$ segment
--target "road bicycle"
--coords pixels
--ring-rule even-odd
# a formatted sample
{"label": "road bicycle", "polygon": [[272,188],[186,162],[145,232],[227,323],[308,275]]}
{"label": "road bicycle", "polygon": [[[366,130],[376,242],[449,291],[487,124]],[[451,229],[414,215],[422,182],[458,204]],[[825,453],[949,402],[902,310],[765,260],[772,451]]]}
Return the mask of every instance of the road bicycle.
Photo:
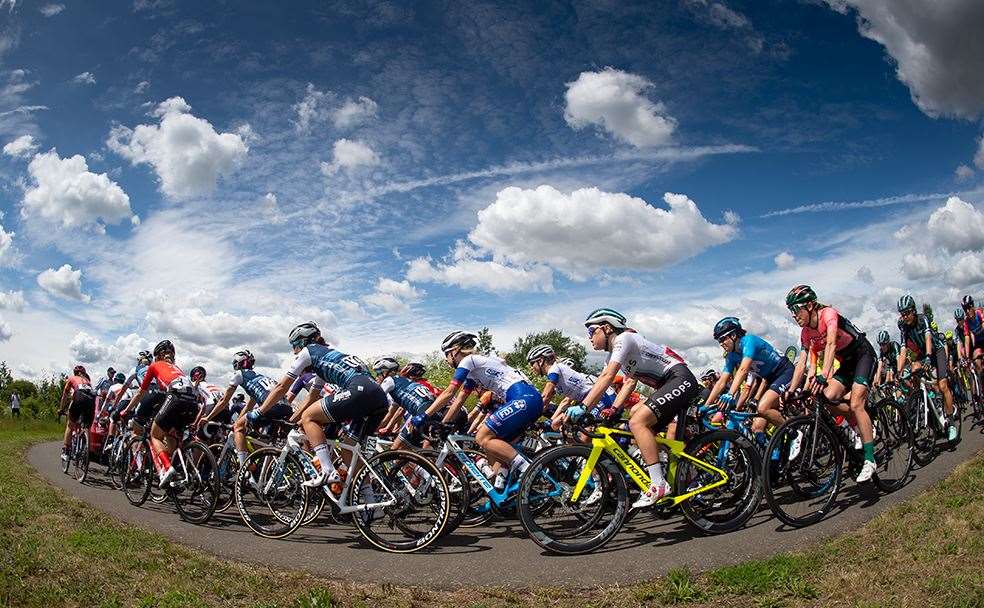
{"label": "road bicycle", "polygon": [[62,460],[62,467],[63,473],[68,474],[71,469],[72,476],[81,483],[85,482],[88,475],[90,460],[88,436],[88,429],[80,422],[73,425],[69,440],[69,446],[64,458]]}
{"label": "road bicycle", "polygon": [[934,459],[939,449],[939,440],[948,438],[948,424],[952,423],[957,429],[957,437],[950,445],[959,443],[962,432],[962,417],[961,405],[954,400],[954,413],[949,418],[945,415],[942,395],[938,394],[935,380],[925,367],[910,372],[909,377],[917,383],[917,389],[910,391],[905,400],[905,410],[908,415],[914,438],[915,462],[921,466],[926,466]]}
{"label": "road bicycle", "polygon": [[[570,424],[592,441],[589,445],[568,445],[547,450],[534,459],[522,479],[518,500],[520,521],[534,542],[551,552],[566,554],[581,554],[600,549],[618,533],[626,519],[632,494],[629,484],[640,492],[646,492],[652,483],[649,475],[620,445],[618,439],[633,436],[626,430],[598,425],[588,416]],[[761,460],[751,442],[735,431],[724,429],[702,434],[685,442],[657,436],[656,442],[668,453],[667,478],[673,492],[653,505],[663,507],[678,506],[689,523],[702,532],[712,534],[727,532],[741,527],[752,517],[761,499]]]}

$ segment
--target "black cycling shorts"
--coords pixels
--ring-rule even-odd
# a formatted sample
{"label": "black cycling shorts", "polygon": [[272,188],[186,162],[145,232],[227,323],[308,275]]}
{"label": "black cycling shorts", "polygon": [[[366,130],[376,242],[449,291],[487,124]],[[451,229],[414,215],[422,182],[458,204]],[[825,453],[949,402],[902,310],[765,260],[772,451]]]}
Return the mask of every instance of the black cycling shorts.
{"label": "black cycling shorts", "polygon": [[134,409],[133,414],[133,420],[142,425],[144,425],[154,419],[165,400],[167,393],[160,391],[153,391],[145,393]]}
{"label": "black cycling shorts", "polygon": [[81,423],[84,427],[88,427],[92,424],[95,413],[95,395],[90,391],[83,389],[74,391],[71,404],[68,413],[70,421],[74,423]]}
{"label": "black cycling shorts", "polygon": [[948,372],[949,368],[946,353],[944,349],[938,348],[934,352],[930,358],[936,371],[937,379],[940,380],[948,379]]}
{"label": "black cycling shorts", "polygon": [[833,378],[849,389],[856,383],[870,388],[877,368],[877,356],[869,341],[862,335],[855,340],[857,345],[849,353],[840,355],[840,366]]}
{"label": "black cycling shorts", "polygon": [[677,365],[669,369],[667,379],[647,400],[645,404],[654,414],[657,419],[652,428],[657,432],[662,431],[676,416],[685,411],[698,396],[703,389],[687,365]]}
{"label": "black cycling shorts", "polygon": [[167,432],[173,431],[178,434],[186,427],[195,420],[199,410],[199,405],[195,394],[190,392],[176,392],[170,391],[165,394],[164,402],[154,420],[158,427]]}
{"label": "black cycling shorts", "polygon": [[335,439],[342,423],[350,421],[349,431],[352,435],[361,439],[375,431],[385,417],[389,407],[388,398],[378,383],[368,376],[360,375],[355,377],[342,389],[324,398],[320,407],[327,418],[326,435],[330,438]]}

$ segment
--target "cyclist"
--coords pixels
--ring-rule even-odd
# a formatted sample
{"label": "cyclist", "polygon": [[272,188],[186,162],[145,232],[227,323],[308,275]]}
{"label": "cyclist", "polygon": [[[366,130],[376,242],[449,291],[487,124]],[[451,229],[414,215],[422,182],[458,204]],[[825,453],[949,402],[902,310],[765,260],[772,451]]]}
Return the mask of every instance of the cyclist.
{"label": "cyclist", "polygon": [[518,488],[519,478],[529,465],[529,461],[510,444],[520,438],[527,428],[539,418],[543,410],[543,401],[540,393],[522,373],[509,366],[498,356],[476,354],[478,335],[468,332],[455,330],[443,340],[441,347],[447,361],[455,370],[450,384],[424,412],[411,419],[411,423],[415,429],[450,403],[448,410],[442,419],[446,422],[454,420],[468,396],[479,385],[489,390],[503,405],[490,414],[476,433],[476,443],[482,448],[489,460],[499,463],[504,467],[516,472],[516,482],[506,490],[511,492]]}
{"label": "cyclist", "polygon": [[68,417],[65,428],[63,448],[61,456],[62,461],[67,461],[71,436],[78,428],[87,429],[92,423],[95,413],[95,393],[91,385],[91,380],[83,365],[76,365],[73,369],[72,375],[66,379],[60,400],[59,415],[64,414],[67,407]]}
{"label": "cyclist", "polygon": [[984,347],[984,311],[977,307],[972,296],[967,295],[962,298],[961,306],[963,313],[960,323],[962,329],[964,354],[973,361],[974,369],[980,382],[984,385]]}
{"label": "cyclist", "polygon": [[[120,418],[124,418],[133,410],[133,416],[130,423],[132,429],[142,434],[145,427],[153,417],[163,400],[158,389],[156,382],[152,384],[146,397],[140,402],[134,400],[135,393],[134,386],[139,387],[145,377],[147,370],[153,359],[152,352],[144,350],[137,354],[137,363],[134,369],[124,382],[124,391],[117,396],[115,408]],[[125,406],[121,409],[118,404],[126,400]]]}
{"label": "cyclist", "polygon": [[[806,385],[815,394],[822,390],[827,400],[836,403],[850,392],[850,405],[847,412],[838,407],[834,408],[855,424],[862,441],[864,463],[856,481],[860,483],[869,481],[877,469],[874,452],[872,421],[865,409],[869,388],[875,372],[876,354],[865,335],[835,309],[819,302],[813,289],[806,285],[798,285],[786,295],[786,304],[800,328],[802,349],[790,387],[790,392],[799,387],[808,369],[815,369],[818,355],[823,354],[823,367]],[[835,362],[839,362],[839,368],[834,372]]]}
{"label": "cyclist", "polygon": [[373,370],[377,375],[377,380],[383,390],[392,400],[398,411],[402,410],[404,422],[400,429],[399,434],[393,444],[393,449],[400,449],[404,443],[417,448],[423,447],[423,438],[417,429],[412,428],[409,421],[412,417],[425,412],[437,397],[429,387],[417,382],[398,372],[402,371],[398,361],[391,357],[382,357],[373,363]]}
{"label": "cyclist", "polygon": [[[292,419],[300,419],[301,425],[321,464],[320,475],[303,483],[308,487],[320,487],[327,483],[339,482],[340,478],[333,464],[326,438],[325,425],[329,426],[329,435],[334,439],[340,429],[339,425],[350,420],[349,433],[357,438],[369,429],[376,430],[388,408],[387,396],[369,374],[368,368],[358,357],[347,355],[329,346],[315,323],[307,322],[296,326],[290,333],[288,338],[296,359],[288,366],[283,377],[269,392],[260,406],[260,412],[267,413],[279,404],[294,381],[306,371],[313,371],[317,377],[305,403],[294,414]],[[325,383],[337,385],[339,390],[322,398],[320,407],[310,407],[320,397]],[[371,486],[367,484],[359,492],[371,493]]]}
{"label": "cyclist", "polygon": [[699,382],[702,388],[699,399],[701,403],[707,402],[707,398],[719,379],[720,376],[716,369],[710,368],[700,376]]}
{"label": "cyclist", "polygon": [[[633,504],[633,508],[649,507],[670,493],[670,487],[663,475],[659,459],[659,447],[655,440],[655,433],[668,426],[683,411],[687,408],[700,392],[700,384],[682,357],[667,346],[650,342],[627,326],[626,317],[609,307],[593,310],[584,321],[592,347],[596,350],[609,352],[608,360],[603,371],[583,401],[585,408],[596,406],[621,369],[627,378],[637,380],[655,389],[643,406],[637,405],[630,411],[629,426],[642,455],[652,481],[650,488]],[[616,398],[615,407],[619,406],[628,395],[624,386]]]}
{"label": "cyclist", "polygon": [[[916,312],[916,305],[911,295],[903,295],[898,302],[897,308],[900,315],[898,326],[901,333],[902,346],[897,363],[897,371],[901,374],[904,368],[907,353],[911,352],[914,358],[911,367],[916,370],[929,366],[935,369],[937,376],[937,388],[943,395],[945,415],[948,427],[948,440],[952,442],[957,438],[957,430],[951,420],[954,410],[953,397],[948,378],[948,366],[943,342],[938,333],[933,330],[927,317]],[[971,307],[974,302],[970,300]]]}
{"label": "cyclist", "polygon": [[108,367],[106,376],[102,378],[95,384],[94,389],[96,396],[96,404],[100,412],[104,409],[106,399],[109,389],[114,383],[115,371],[113,367]]}
{"label": "cyclist", "polygon": [[169,340],[163,340],[156,345],[153,351],[154,361],[148,367],[138,390],[130,402],[140,402],[155,381],[162,390],[147,396],[146,400],[152,408],[157,402],[161,402],[160,409],[154,417],[151,429],[151,441],[157,454],[157,465],[161,477],[159,487],[163,489],[167,487],[171,479],[176,473],[170,458],[177,446],[177,438],[187,425],[197,418],[199,411],[198,394],[182,370],[175,365],[175,348]]}
{"label": "cyclist", "polygon": [[736,397],[747,375],[753,373],[762,379],[762,386],[765,390],[758,400],[757,411],[760,417],[755,418],[752,424],[752,430],[760,446],[764,447],[769,442],[765,430],[768,422],[777,427],[783,424],[784,418],[779,411],[779,400],[789,387],[795,367],[770,344],[758,336],[748,334],[742,327],[738,318],[729,316],[722,319],[714,326],[713,335],[724,351],[724,367],[722,373],[703,404],[708,405],[717,402],[723,409],[736,404]]}
{"label": "cyclist", "polygon": [[[596,379],[588,375],[578,372],[558,360],[554,350],[550,345],[542,344],[529,349],[526,357],[532,371],[542,377],[547,377],[540,396],[544,404],[550,403],[555,393],[559,394],[565,399],[556,409],[552,416],[551,421],[554,430],[558,430],[568,416],[576,418],[585,413],[581,402],[593,386]],[[590,411],[591,417],[610,419],[621,413],[613,407],[617,394],[610,386],[601,399]]]}
{"label": "cyclist", "polygon": [[895,380],[896,373],[895,371],[900,351],[899,343],[891,340],[888,330],[881,330],[878,335],[877,340],[879,347],[879,356],[875,376],[873,382],[873,388],[878,386],[884,382],[891,382]]}

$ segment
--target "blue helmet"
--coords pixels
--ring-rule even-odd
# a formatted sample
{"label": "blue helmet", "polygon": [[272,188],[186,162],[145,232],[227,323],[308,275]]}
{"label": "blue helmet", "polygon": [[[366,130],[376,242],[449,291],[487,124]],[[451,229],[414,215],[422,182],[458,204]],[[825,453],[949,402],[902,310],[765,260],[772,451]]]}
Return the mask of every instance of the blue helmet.
{"label": "blue helmet", "polygon": [[965,314],[962,308],[958,308],[953,311],[954,319],[958,321],[959,321],[965,318]]}
{"label": "blue helmet", "polygon": [[739,337],[745,333],[741,326],[739,319],[733,316],[729,316],[722,319],[715,324],[713,332],[713,336],[716,341],[719,341],[725,337],[733,333],[737,333]]}

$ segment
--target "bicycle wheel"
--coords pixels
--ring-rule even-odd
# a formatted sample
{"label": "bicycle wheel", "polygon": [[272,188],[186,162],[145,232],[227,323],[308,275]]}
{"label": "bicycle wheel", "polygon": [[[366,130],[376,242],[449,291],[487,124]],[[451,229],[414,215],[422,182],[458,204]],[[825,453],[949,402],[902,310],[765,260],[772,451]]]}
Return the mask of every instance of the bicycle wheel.
{"label": "bicycle wheel", "polygon": [[68,449],[62,448],[63,452],[62,456],[65,456],[61,460],[61,466],[63,474],[68,475],[72,462],[72,452],[73,452],[71,440],[72,441],[70,436],[70,441]]}
{"label": "bicycle wheel", "polygon": [[81,483],[84,483],[87,477],[89,468],[89,456],[88,433],[84,430],[75,436],[73,443],[73,449],[74,453],[73,457],[74,465],[73,475],[75,479]]}
{"label": "bicycle wheel", "polygon": [[927,405],[923,403],[921,394],[915,394],[907,402],[906,410],[910,420],[910,425],[913,433],[914,459],[917,464],[922,467],[927,466],[935,457],[937,450],[935,433],[927,416],[933,416],[925,411]]}
{"label": "bicycle wheel", "polygon": [[[416,453],[400,450],[390,450],[372,456],[352,479],[351,505],[362,507],[354,513],[352,520],[361,534],[370,544],[384,551],[395,553],[409,553],[424,549],[441,535],[450,515],[450,499],[447,484],[444,477],[434,464]],[[391,501],[394,503],[384,507],[365,508],[366,505]]]}
{"label": "bicycle wheel", "polygon": [[[180,518],[188,523],[205,524],[213,516],[218,500],[218,478],[215,460],[209,448],[203,443],[196,441],[191,441],[181,448],[183,463],[178,472],[177,479],[171,483],[168,493],[173,499]],[[176,467],[180,464],[171,460]]]}
{"label": "bicycle wheel", "polygon": [[591,446],[572,445],[554,448],[543,453],[533,460],[523,477],[517,500],[520,522],[533,541],[548,551],[564,554],[584,554],[602,547],[616,535],[624,523],[628,509],[628,493],[623,472],[609,456],[603,455],[588,473],[589,479],[577,501],[571,501],[571,496],[591,453]]}
{"label": "bicycle wheel", "polygon": [[[491,501],[478,479],[467,474],[469,503],[466,514],[459,526],[465,528],[477,527],[486,524],[494,515]],[[474,449],[468,448],[462,450],[473,462],[477,463],[487,459],[484,453]],[[456,462],[460,467],[462,463]]]}
{"label": "bicycle wheel", "polygon": [[122,489],[128,501],[135,506],[141,506],[148,498],[154,479],[154,470],[149,447],[142,437],[133,437],[127,443],[124,450],[125,467],[122,473]]}
{"label": "bicycle wheel", "polygon": [[884,492],[891,492],[900,488],[905,484],[913,465],[913,437],[908,418],[894,399],[887,398],[880,401],[869,409],[874,430],[874,444],[876,461],[878,465],[874,480],[879,489]]}
{"label": "bicycle wheel", "polygon": [[235,497],[235,482],[238,471],[238,458],[231,449],[223,453],[224,444],[211,444],[209,449],[216,461],[218,484],[218,499],[215,509],[216,513],[223,513],[233,504]]}
{"label": "bicycle wheel", "polygon": [[[451,509],[447,523],[442,534],[447,534],[455,530],[464,520],[468,513],[469,505],[471,504],[469,476],[458,462],[449,455],[443,462],[440,470],[448,487],[451,503]],[[436,464],[436,460],[439,454],[437,450],[428,449],[417,451],[417,453]]]}
{"label": "bicycle wheel", "polygon": [[844,452],[833,432],[827,425],[815,420],[813,416],[804,416],[789,419],[775,432],[764,452],[769,455],[778,450],[780,466],[764,467],[765,493],[769,506],[778,519],[789,526],[800,527],[812,524],[824,518],[833,505],[840,488],[844,457]]}
{"label": "bicycle wheel", "polygon": [[[690,523],[704,533],[717,534],[732,531],[744,525],[757,510],[762,498],[763,487],[761,481],[761,460],[757,451],[750,441],[737,432],[729,430],[717,430],[692,438],[685,448],[686,453],[710,465],[725,471],[727,475],[726,483],[696,495],[680,504],[683,514]],[[674,494],[679,496],[720,480],[719,474],[701,468],[690,460],[679,458],[677,462],[674,483]]]}
{"label": "bicycle wheel", "polygon": [[235,489],[236,503],[244,522],[255,533],[266,538],[282,538],[294,532],[303,522],[308,502],[308,489],[301,484],[306,478],[303,466],[296,456],[290,453],[282,454],[280,449],[264,448],[251,453],[237,473]]}
{"label": "bicycle wheel", "polygon": [[123,479],[126,466],[125,451],[125,440],[123,436],[118,436],[108,457],[109,459],[107,470],[111,485],[114,489],[121,490],[123,487]]}

